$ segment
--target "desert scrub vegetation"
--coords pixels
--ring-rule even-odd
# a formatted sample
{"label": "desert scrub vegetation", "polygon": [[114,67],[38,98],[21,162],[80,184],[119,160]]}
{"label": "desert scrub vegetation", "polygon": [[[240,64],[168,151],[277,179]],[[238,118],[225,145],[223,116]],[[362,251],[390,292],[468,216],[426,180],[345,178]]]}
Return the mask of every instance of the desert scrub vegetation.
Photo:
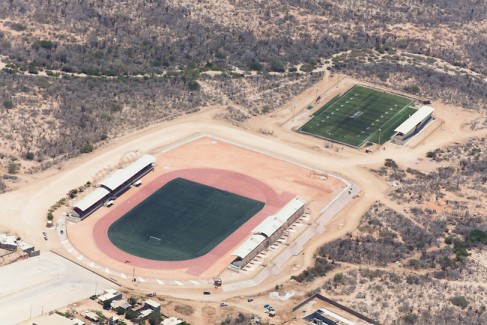
{"label": "desert scrub vegetation", "polygon": [[173,119],[181,115],[199,111],[202,107],[214,105],[229,105],[228,117],[233,120],[243,121],[247,116],[268,113],[318,80],[322,74],[254,75],[234,77],[229,75],[201,76],[199,82],[201,89],[194,91],[188,89],[185,85],[188,81],[184,73],[176,73],[162,77],[149,77],[145,78],[127,77],[114,78],[66,76],[59,78],[41,76],[37,77],[0,72],[0,101],[4,95],[15,100],[17,106],[11,110],[0,110],[0,116],[3,122],[0,126],[0,155],[6,168],[8,160],[25,159],[32,162],[24,170],[28,173],[47,168],[65,159],[94,150],[97,146],[115,137],[157,122]]}
{"label": "desert scrub vegetation", "polygon": [[481,324],[487,321],[487,314],[485,302],[486,290],[485,283],[471,284],[451,283],[442,281],[428,275],[409,273],[402,273],[359,266],[355,269],[344,272],[342,280],[337,282],[333,279],[327,280],[321,288],[335,299],[355,310],[377,320],[383,324],[449,324],[453,323],[470,324]]}
{"label": "desert scrub vegetation", "polygon": [[385,266],[390,263],[400,261],[405,258],[421,252],[437,244],[436,238],[428,231],[407,217],[387,207],[379,202],[376,202],[364,215],[357,230],[346,237],[327,244],[320,248],[319,254],[340,262]]}

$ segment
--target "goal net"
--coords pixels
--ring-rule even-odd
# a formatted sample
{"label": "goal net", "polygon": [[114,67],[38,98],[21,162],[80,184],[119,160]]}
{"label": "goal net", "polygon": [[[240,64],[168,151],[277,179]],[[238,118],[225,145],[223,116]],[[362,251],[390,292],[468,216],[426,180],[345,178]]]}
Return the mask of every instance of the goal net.
{"label": "goal net", "polygon": [[161,239],[157,237],[151,236],[149,236],[149,241],[151,244],[158,245],[161,243]]}

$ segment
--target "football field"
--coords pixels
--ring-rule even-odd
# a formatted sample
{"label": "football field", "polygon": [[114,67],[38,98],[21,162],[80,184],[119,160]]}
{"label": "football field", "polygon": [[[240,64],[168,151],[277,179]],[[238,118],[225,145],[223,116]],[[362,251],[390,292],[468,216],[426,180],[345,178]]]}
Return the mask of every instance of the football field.
{"label": "football field", "polygon": [[178,261],[191,259],[205,255],[263,208],[264,203],[212,187],[181,178],[176,178],[166,184],[134,208],[113,223],[108,230],[108,236],[111,242],[121,250],[133,255],[152,260],[167,261]]}
{"label": "football field", "polygon": [[415,100],[362,86],[356,85],[341,96],[334,98],[313,114],[313,118],[300,128],[299,132],[308,134],[358,148],[367,142],[372,142],[382,144],[389,140],[397,127],[416,111],[412,106]]}

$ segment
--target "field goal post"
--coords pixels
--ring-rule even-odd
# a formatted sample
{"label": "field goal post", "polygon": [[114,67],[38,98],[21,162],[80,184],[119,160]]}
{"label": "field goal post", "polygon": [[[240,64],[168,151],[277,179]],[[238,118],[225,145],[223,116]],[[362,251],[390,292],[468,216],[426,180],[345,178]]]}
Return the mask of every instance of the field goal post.
{"label": "field goal post", "polygon": [[149,236],[149,242],[152,244],[156,245],[160,245],[161,241],[161,238],[156,237],[152,236]]}

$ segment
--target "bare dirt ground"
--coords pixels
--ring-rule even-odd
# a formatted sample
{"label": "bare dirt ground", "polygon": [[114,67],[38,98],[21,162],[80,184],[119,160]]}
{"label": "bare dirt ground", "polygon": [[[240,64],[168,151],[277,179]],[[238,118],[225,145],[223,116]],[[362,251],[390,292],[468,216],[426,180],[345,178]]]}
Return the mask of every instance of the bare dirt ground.
{"label": "bare dirt ground", "polygon": [[[260,220],[264,217],[276,212],[273,204],[284,205],[290,199],[297,196],[309,203],[309,208],[312,216],[317,217],[319,213],[342,189],[346,185],[341,181],[331,176],[324,180],[310,177],[309,169],[272,157],[211,138],[205,137],[156,155],[158,165],[154,171],[143,178],[144,184],[138,188],[133,188],[115,202],[117,207],[131,201],[144,189],[151,186],[151,182],[170,172],[198,168],[211,168],[231,171],[243,174],[263,182],[277,192],[278,203],[268,202],[265,210],[269,210],[266,214],[261,216]],[[77,250],[95,262],[106,266],[113,270],[121,271],[129,275],[132,271],[133,263],[124,263],[125,259],[121,260],[116,260],[106,255],[97,247],[93,229],[113,208],[102,208],[88,218],[78,223],[68,223],[67,231],[71,242]],[[185,279],[212,278],[221,275],[228,264],[228,254],[238,247],[250,235],[241,233],[240,241],[235,242],[225,255],[220,258],[212,267],[201,274],[188,271],[188,267],[175,269],[169,265],[165,271],[163,266],[155,268],[149,268],[150,261],[146,263],[147,267],[136,265],[138,276],[162,279]],[[256,215],[249,222],[248,231],[257,225]]]}
{"label": "bare dirt ground", "polygon": [[[422,162],[427,151],[454,142],[462,142],[470,137],[487,135],[487,130],[470,130],[465,124],[480,116],[475,112],[434,102],[436,121],[440,126],[427,136],[420,135],[406,148],[387,143],[370,154],[293,132],[292,127],[301,124],[309,114],[306,105],[314,102],[317,94],[323,99],[314,107],[318,107],[336,94],[344,91],[358,81],[342,76],[326,76],[322,81],[296,97],[290,102],[271,114],[252,118],[244,123],[244,129],[213,118],[220,113],[220,109],[207,108],[196,114],[183,117],[173,121],[158,124],[115,140],[95,152],[66,162],[60,166],[35,175],[21,184],[19,190],[0,195],[0,204],[3,208],[0,212],[1,224],[32,240],[41,249],[62,249],[53,234],[46,244],[41,236],[45,222],[45,214],[49,206],[65,195],[68,190],[89,180],[103,166],[116,163],[123,154],[137,148],[144,152],[149,152],[198,132],[204,132],[292,157],[311,165],[346,177],[363,189],[362,195],[334,218],[323,235],[312,239],[307,245],[303,255],[291,259],[287,267],[277,276],[271,277],[262,286],[228,293],[218,292],[204,299],[199,289],[178,290],[166,289],[160,286],[150,286],[144,289],[140,284],[127,286],[136,290],[149,290],[156,289],[158,293],[200,300],[216,301],[236,296],[256,295],[288,281],[291,274],[296,274],[312,263],[314,251],[324,243],[338,238],[355,229],[364,213],[375,200],[387,199],[389,185],[367,169],[382,163],[387,158],[392,158],[403,166],[419,169],[429,167]],[[300,295],[296,295],[293,302],[303,298],[303,294],[313,286],[299,286]],[[262,309],[257,307],[250,310],[261,313]],[[286,321],[278,318],[274,322]],[[292,121],[291,128],[286,123]],[[283,309],[290,308],[288,303]],[[191,302],[187,304],[202,304]]]}

